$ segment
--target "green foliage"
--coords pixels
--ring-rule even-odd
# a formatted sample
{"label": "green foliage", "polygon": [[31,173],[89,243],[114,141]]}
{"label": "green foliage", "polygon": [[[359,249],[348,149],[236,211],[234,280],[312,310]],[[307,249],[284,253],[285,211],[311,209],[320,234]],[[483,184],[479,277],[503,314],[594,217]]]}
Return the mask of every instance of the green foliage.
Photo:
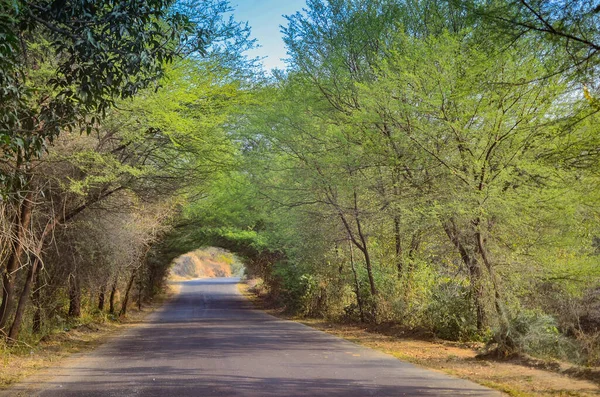
{"label": "green foliage", "polygon": [[315,308],[316,296],[318,293],[318,287],[316,278],[309,274],[303,273],[298,269],[281,263],[273,268],[273,274],[280,286],[277,292],[279,301],[285,306],[286,311],[292,314],[304,316],[311,314],[315,314]]}
{"label": "green foliage", "polygon": [[[500,351],[568,357],[574,334],[582,345],[595,338],[575,326],[584,315],[593,318],[593,309],[582,310],[584,298],[598,287],[599,153],[596,88],[589,80],[595,74],[597,33],[593,23],[598,17],[587,4],[502,2],[359,0],[308,0],[306,11],[289,16],[283,31],[290,56],[288,71],[265,81],[242,51],[253,46],[247,25],[226,18],[231,9],[227,1],[165,1],[105,3],[67,2],[62,10],[47,2],[33,4],[3,0],[0,16],[0,138],[5,186],[19,194],[21,185],[29,184],[43,203],[36,211],[33,224],[42,225],[58,213],[70,214],[56,244],[71,260],[59,267],[59,255],[53,259],[52,276],[59,279],[75,273],[91,289],[139,276],[152,292],[159,288],[172,258],[204,246],[219,246],[237,254],[250,277],[260,277],[271,297],[296,314],[400,324],[405,327],[424,329],[451,340],[493,340]],[[17,205],[5,209],[2,241],[13,241]],[[94,125],[94,133],[83,136],[65,129]],[[112,233],[137,242],[130,247],[106,237]],[[65,299],[64,290],[48,291],[49,300]],[[98,263],[94,270],[82,265],[84,256]],[[154,218],[149,212],[157,204],[163,217]],[[193,52],[195,41],[202,41],[205,52]],[[146,266],[132,268],[147,251]],[[49,155],[34,161],[47,144]],[[23,38],[29,58],[25,57],[18,36]],[[113,278],[98,281],[105,270]]]}
{"label": "green foliage", "polygon": [[487,2],[474,2],[470,0],[464,1],[456,2],[459,7],[487,22],[491,35],[490,40],[499,39],[505,41],[518,40],[533,43],[532,50],[542,52],[550,51],[549,66],[563,75],[576,75],[584,81],[588,82],[592,79],[599,61],[597,51],[600,46],[600,36],[597,28],[599,21],[598,5],[592,1],[557,2],[546,0],[542,0]]}
{"label": "green foliage", "polygon": [[[541,308],[540,299],[557,304],[544,306],[551,316],[561,298],[545,292],[542,284],[553,284],[571,298],[600,282],[592,241],[597,232],[596,170],[596,114],[571,73],[558,73],[553,57],[562,56],[549,44],[532,38],[505,45],[491,44],[488,30],[494,25],[460,2],[327,1],[308,1],[306,12],[290,16],[284,33],[290,56],[290,70],[256,94],[258,100],[248,106],[233,135],[240,148],[232,183],[212,185],[213,205],[197,207],[214,230],[222,222],[231,230],[250,231],[264,242],[263,249],[283,255],[262,268],[261,275],[272,294],[295,312],[372,321],[394,321],[407,327],[426,328],[444,338],[459,340],[486,340],[494,329],[510,329],[519,312]],[[517,349],[558,354],[541,333],[538,343],[521,336]],[[538,317],[529,319],[539,329]],[[505,333],[503,343],[512,343]]]}
{"label": "green foliage", "polygon": [[519,313],[511,320],[507,329],[497,330],[493,339],[499,341],[497,347],[498,354],[509,355],[515,353],[525,353],[544,358],[559,358],[574,361],[580,360],[580,350],[574,341],[567,338],[559,331],[557,322],[553,317],[536,310],[526,310]]}
{"label": "green foliage", "polygon": [[[91,2],[68,1],[58,2],[45,1],[32,3],[21,1],[3,1],[0,19],[0,36],[3,44],[0,49],[0,148],[2,152],[2,172],[3,194],[11,193],[25,182],[18,173],[15,181],[5,165],[16,164],[17,169],[40,156],[48,143],[52,143],[62,130],[79,126],[89,133],[99,120],[118,99],[129,98],[162,78],[165,63],[170,63],[178,53],[180,43],[193,28],[185,15],[170,12],[171,1],[155,0],[141,2],[136,0],[115,3],[111,1]],[[49,62],[52,66],[52,73],[41,73]]]}
{"label": "green foliage", "polygon": [[438,337],[449,340],[459,340],[464,341],[477,339],[478,335],[478,331],[476,325],[476,314],[470,298],[471,291],[468,285],[449,281],[445,281],[436,286],[434,290],[429,304],[426,310],[426,321],[428,325],[435,333]]}
{"label": "green foliage", "polygon": [[169,253],[157,251],[170,241],[165,236],[172,226],[175,214],[183,213],[182,207],[192,199],[204,195],[209,184],[219,179],[235,164],[236,146],[230,139],[228,126],[239,107],[251,101],[253,63],[240,52],[253,46],[248,27],[225,15],[231,10],[227,1],[219,0],[184,5],[172,1],[28,2],[11,0],[0,4],[0,157],[0,237],[2,244],[0,267],[3,277],[0,328],[15,339],[23,325],[32,324],[33,332],[42,332],[54,325],[54,315],[76,317],[95,311],[124,312],[134,298],[140,306],[162,290],[170,261],[165,261]]}

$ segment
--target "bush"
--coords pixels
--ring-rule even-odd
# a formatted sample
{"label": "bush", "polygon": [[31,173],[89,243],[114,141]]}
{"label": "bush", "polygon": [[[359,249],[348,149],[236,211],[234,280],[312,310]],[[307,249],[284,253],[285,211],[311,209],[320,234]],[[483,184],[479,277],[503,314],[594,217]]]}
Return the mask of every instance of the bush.
{"label": "bush", "polygon": [[318,300],[318,284],[316,278],[310,274],[302,273],[293,266],[277,266],[273,274],[280,280],[281,289],[279,292],[281,301],[285,304],[286,309],[289,313],[304,316],[311,314]]}
{"label": "bush", "polygon": [[441,283],[433,290],[432,301],[426,309],[427,320],[434,333],[441,338],[449,340],[471,340],[476,339],[477,335],[476,319],[476,313],[470,302],[470,290],[468,286],[452,281],[446,281]]}
{"label": "bush", "polygon": [[557,358],[575,361],[579,359],[581,355],[578,346],[571,340],[563,335],[558,328],[556,321],[553,317],[540,311],[532,310],[525,310],[520,312],[508,321],[508,326],[495,330],[493,340],[496,344],[496,349],[498,354],[506,356],[516,354],[524,353],[543,358]]}

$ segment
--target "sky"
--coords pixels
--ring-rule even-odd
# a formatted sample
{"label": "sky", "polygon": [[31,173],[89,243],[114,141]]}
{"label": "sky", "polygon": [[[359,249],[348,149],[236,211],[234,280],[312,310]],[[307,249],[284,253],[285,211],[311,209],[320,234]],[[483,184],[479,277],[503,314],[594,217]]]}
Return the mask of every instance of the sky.
{"label": "sky", "polygon": [[248,52],[249,57],[268,57],[262,61],[266,70],[269,71],[274,68],[285,68],[285,64],[280,58],[286,58],[286,52],[279,26],[288,24],[282,15],[289,15],[301,10],[306,4],[306,0],[230,0],[230,4],[235,8],[234,14],[237,21],[247,21],[251,28],[253,37],[257,39],[258,43],[261,47]]}

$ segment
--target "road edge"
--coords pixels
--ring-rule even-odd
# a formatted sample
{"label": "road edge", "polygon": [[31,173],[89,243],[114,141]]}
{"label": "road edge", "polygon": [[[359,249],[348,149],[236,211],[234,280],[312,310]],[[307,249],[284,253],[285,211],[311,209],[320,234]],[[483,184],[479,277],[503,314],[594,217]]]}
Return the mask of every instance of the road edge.
{"label": "road edge", "polygon": [[[365,342],[365,338],[355,335],[350,337],[345,333],[339,330],[341,324],[319,320],[300,318],[287,315],[280,310],[268,306],[264,299],[252,292],[247,280],[242,280],[237,285],[239,293],[251,302],[254,309],[264,312],[279,319],[292,321],[322,332],[335,336],[348,341],[392,356],[401,361],[408,362],[421,368],[438,372],[450,376],[473,382],[480,385],[500,392],[507,396],[520,397],[539,396],[539,393],[524,391],[518,382],[498,382],[483,380],[477,377],[477,373],[466,375],[453,369],[451,361],[443,368],[429,365],[422,360],[413,358],[399,351],[393,351],[381,345]],[[552,371],[532,367],[522,364],[482,359],[477,359],[477,363],[485,366],[504,365],[517,367],[515,375],[521,376],[525,381],[528,377],[522,372],[531,370],[540,371],[552,378],[564,376],[575,383],[587,384],[591,387],[596,389],[593,394],[578,393],[565,395],[585,396],[598,395],[600,391],[599,385],[592,381],[571,377],[566,374],[557,374]],[[546,396],[555,395],[557,391],[548,389]],[[561,389],[558,394],[565,392],[569,393],[569,390]],[[365,331],[364,335],[373,335],[374,333]],[[383,334],[378,334],[383,337],[392,338]],[[399,343],[405,339],[396,339]],[[428,342],[432,345],[436,343]]]}
{"label": "road edge", "polygon": [[108,322],[100,324],[90,323],[81,326],[89,329],[90,325],[97,328],[86,333],[75,340],[69,338],[68,331],[59,334],[67,336],[64,340],[48,345],[41,345],[31,346],[32,350],[28,356],[24,354],[6,357],[6,353],[0,356],[2,360],[2,368],[11,367],[14,371],[8,380],[0,378],[0,397],[26,395],[24,391],[14,394],[13,389],[25,386],[23,381],[28,380],[28,384],[42,383],[52,378],[54,374],[48,373],[54,368],[64,366],[84,355],[90,353],[109,342],[121,336],[126,332],[132,329],[143,325],[150,316],[166,307],[169,303],[179,295],[180,291],[179,282],[169,282],[167,291],[152,302],[145,305],[140,312],[137,308],[129,311],[128,316],[118,322]]}

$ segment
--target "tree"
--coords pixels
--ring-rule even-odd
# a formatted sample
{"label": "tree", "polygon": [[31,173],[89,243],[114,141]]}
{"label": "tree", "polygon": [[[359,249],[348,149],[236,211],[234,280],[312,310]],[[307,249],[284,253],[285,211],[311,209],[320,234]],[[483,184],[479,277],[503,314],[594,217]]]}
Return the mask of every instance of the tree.
{"label": "tree", "polygon": [[[358,299],[361,285],[368,285],[380,304],[378,315],[420,325],[427,324],[445,335],[472,337],[499,326],[499,341],[509,348],[508,327],[524,306],[524,286],[542,282],[544,272],[559,271],[541,248],[558,253],[557,240],[570,241],[581,232],[578,221],[594,228],[585,216],[559,221],[559,211],[583,212],[585,183],[594,177],[568,167],[558,169],[551,162],[569,153],[584,161],[595,162],[593,157],[576,156],[582,145],[573,145],[572,138],[595,143],[591,126],[594,110],[573,91],[572,80],[563,74],[549,74],[548,58],[532,51],[535,41],[522,41],[508,48],[489,45],[487,27],[472,13],[466,13],[452,2],[425,2],[413,9],[399,2],[311,1],[305,14],[292,15],[284,31],[291,58],[291,70],[267,89],[265,106],[251,109],[247,122],[241,125],[244,155],[250,160],[244,171],[259,188],[259,199],[270,201],[271,220],[260,234],[279,237],[269,241],[284,251],[286,260],[272,269],[279,279],[289,277],[299,283],[305,274],[324,286],[331,277],[351,284]],[[353,265],[358,257],[339,249],[351,237],[358,252],[363,251],[364,279],[332,270],[350,257]],[[592,271],[587,264],[590,238],[577,244],[582,255],[573,255],[573,266]],[[448,307],[460,307],[460,312],[448,313]],[[273,282],[273,289],[281,288],[281,282]]]}
{"label": "tree", "polygon": [[[36,193],[31,186],[31,163],[64,130],[79,126],[88,131],[118,98],[129,98],[162,77],[164,62],[170,62],[177,53],[183,35],[192,28],[184,15],[169,13],[170,2],[161,1],[135,2],[59,2],[11,2],[3,5],[0,30],[7,39],[1,53],[2,70],[0,80],[3,93],[0,118],[0,148],[2,156],[0,167],[0,179],[2,195],[14,204],[3,208],[9,211],[5,216],[14,220],[15,239],[12,244],[10,258],[3,273],[3,296],[0,311],[0,329],[5,326],[13,305],[14,280],[24,249],[24,233],[29,228],[30,214]],[[62,218],[58,217],[47,225],[39,238],[43,241]],[[38,257],[40,248],[30,249]]]}
{"label": "tree", "polygon": [[[64,129],[80,126],[89,131],[97,117],[105,114],[117,98],[129,98],[159,79],[162,75],[165,62],[170,62],[178,53],[179,45],[192,26],[184,15],[169,12],[170,1],[93,2],[9,2],[3,9],[2,29],[7,38],[2,54],[3,73],[1,83],[4,90],[0,131],[2,137],[2,178],[4,194],[10,193],[9,184],[19,184],[12,174],[32,159],[42,154],[44,147]],[[54,70],[40,74],[40,68],[49,60]]]}
{"label": "tree", "polygon": [[596,89],[595,78],[600,47],[600,39],[598,27],[599,9],[596,3],[591,1],[557,2],[546,0],[513,0],[504,2],[484,2],[458,1],[459,6],[468,11],[482,18],[487,27],[496,38],[507,42],[524,41],[534,41],[538,43],[538,55],[547,58],[553,69],[552,73],[573,74],[587,82]]}
{"label": "tree", "polygon": [[[65,233],[70,226],[94,236],[94,231],[81,226],[90,218],[103,218],[99,209],[121,201],[135,215],[135,200],[152,202],[195,194],[195,190],[210,173],[212,161],[224,161],[228,147],[220,126],[248,83],[240,82],[241,68],[253,64],[237,52],[250,45],[247,27],[218,16],[229,8],[225,1],[206,2],[192,15],[173,8],[172,2],[154,2],[84,3],[35,3],[7,9],[12,12],[6,20],[15,23],[7,31],[16,31],[22,39],[4,58],[21,71],[15,84],[26,89],[27,99],[18,110],[34,123],[12,132],[31,133],[31,142],[37,142],[38,148],[20,147],[4,161],[11,182],[5,189],[12,206],[6,206],[3,215],[12,220],[13,246],[5,256],[4,283],[0,327],[8,326],[14,304],[18,303],[9,337],[16,339],[30,292],[42,266],[48,265],[45,273],[60,275],[72,268],[65,276],[73,281],[71,291],[74,315],[81,290],[110,282],[104,278],[90,283],[89,256],[105,261],[106,266],[116,265],[104,248],[81,236]],[[56,264],[58,268],[49,270],[52,263],[44,264],[44,258],[54,259],[48,252],[57,236],[62,240],[54,243],[75,260]],[[19,300],[15,295],[19,281],[19,270],[27,270]],[[214,43],[237,39],[236,44],[216,51]],[[217,53],[237,62],[228,63],[217,57]],[[45,116],[47,108],[61,111]],[[53,125],[47,121],[50,115],[57,122]],[[135,262],[146,261],[137,255]],[[80,127],[88,134],[80,136]]]}

